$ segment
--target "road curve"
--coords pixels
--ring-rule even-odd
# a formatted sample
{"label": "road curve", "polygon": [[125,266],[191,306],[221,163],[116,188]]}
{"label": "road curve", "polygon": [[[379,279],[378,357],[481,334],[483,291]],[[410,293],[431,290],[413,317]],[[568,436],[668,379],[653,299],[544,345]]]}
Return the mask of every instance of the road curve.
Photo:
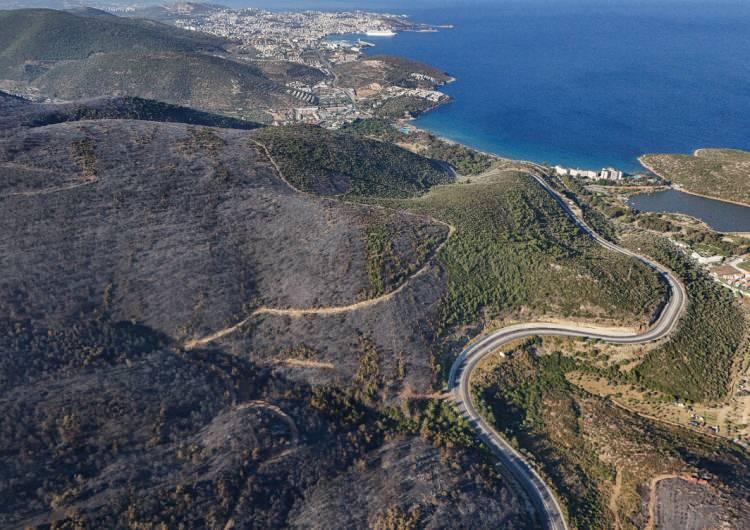
{"label": "road curve", "polygon": [[[450,371],[448,388],[459,409],[468,419],[477,432],[478,437],[486,444],[511,473],[528,495],[538,514],[543,514],[546,527],[552,530],[567,530],[568,526],[561,507],[552,491],[536,471],[477,411],[472,400],[470,389],[470,377],[473,370],[485,356],[497,350],[503,345],[516,340],[534,336],[563,336],[598,339],[615,344],[639,344],[654,341],[667,336],[675,327],[687,304],[687,293],[681,282],[665,267],[627,249],[618,246],[600,236],[584,220],[579,218],[560,195],[541,176],[530,174],[558,203],[570,218],[598,243],[608,249],[635,258],[655,270],[669,285],[669,299],[650,328],[642,333],[633,334],[625,330],[620,332],[579,325],[538,322],[513,325],[491,332],[462,351],[453,364]],[[533,165],[544,174],[544,167]]]}

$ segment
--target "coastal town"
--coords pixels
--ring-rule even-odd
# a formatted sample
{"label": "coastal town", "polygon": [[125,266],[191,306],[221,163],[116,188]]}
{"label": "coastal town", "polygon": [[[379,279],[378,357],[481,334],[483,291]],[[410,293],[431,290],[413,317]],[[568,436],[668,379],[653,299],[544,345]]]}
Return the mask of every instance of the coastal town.
{"label": "coastal town", "polygon": [[397,31],[435,31],[431,26],[412,23],[404,16],[359,11],[349,12],[299,11],[278,12],[254,8],[236,9],[220,6],[197,5],[190,3],[173,4],[174,25],[188,29],[216,35],[239,41],[246,49],[259,52],[258,58],[292,61],[317,67],[325,66],[315,55],[322,49],[321,42],[331,35],[360,34],[375,36],[395,36]]}
{"label": "coastal town", "polygon": [[[449,76],[414,61],[393,63],[394,57],[367,57],[364,51],[376,45],[365,39],[391,37],[400,32],[435,32],[452,26],[435,26],[413,22],[404,15],[359,11],[333,12],[309,10],[281,12],[255,8],[237,9],[215,5],[180,2],[163,6],[161,16],[164,21],[181,28],[227,38],[234,44],[229,49],[234,60],[256,64],[262,69],[280,63],[288,63],[309,69],[310,74],[285,83],[287,92],[299,103],[294,108],[271,109],[274,125],[305,123],[335,129],[358,120],[384,116],[397,118],[414,116],[449,101],[449,97],[436,88],[453,80]],[[135,8],[122,8],[118,14],[141,16],[142,12]]]}
{"label": "coastal town", "polygon": [[[231,51],[240,60],[263,64],[278,62],[295,63],[322,73],[319,79],[288,81],[285,87],[300,105],[287,109],[278,109],[274,114],[274,124],[302,123],[336,129],[359,120],[388,117],[406,134],[412,129],[407,123],[410,118],[447,102],[451,99],[436,88],[453,81],[451,77],[415,62],[388,63],[394,58],[367,55],[364,51],[376,45],[366,38],[391,37],[402,31],[434,32],[451,26],[432,26],[413,22],[403,15],[357,11],[348,12],[302,11],[279,12],[254,8],[236,9],[221,6],[181,2],[164,7],[171,24],[188,30],[199,31],[230,39],[235,44]],[[672,240],[678,247],[706,270],[714,280],[739,295],[750,296],[750,258],[710,254],[703,249],[695,249],[680,240]],[[661,184],[659,177],[640,174],[628,174],[615,167],[605,167],[599,170],[575,168],[556,165],[551,170],[557,177],[569,177],[593,184]],[[391,70],[398,70],[398,75],[388,75]]]}

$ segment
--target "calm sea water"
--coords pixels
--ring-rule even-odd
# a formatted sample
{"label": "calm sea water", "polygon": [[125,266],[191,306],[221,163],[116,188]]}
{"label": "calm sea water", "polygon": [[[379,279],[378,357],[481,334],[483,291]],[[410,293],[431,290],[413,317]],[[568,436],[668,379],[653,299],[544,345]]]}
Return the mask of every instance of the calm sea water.
{"label": "calm sea water", "polygon": [[[647,152],[685,153],[701,147],[726,147],[750,149],[750,0],[413,0],[409,3],[396,0],[233,0],[235,4],[284,9],[367,9],[409,14],[413,20],[438,24],[454,24],[456,28],[435,33],[404,33],[392,38],[363,37],[376,44],[369,54],[385,53],[409,57],[440,67],[458,79],[444,89],[455,101],[417,119],[417,125],[453,140],[504,156],[580,167],[597,168],[612,165],[627,171],[640,171],[637,157]],[[633,204],[643,210],[676,211],[700,217],[719,230],[749,230],[747,209],[673,192],[635,198]]]}
{"label": "calm sea water", "polygon": [[673,212],[686,214],[700,219],[716,230],[723,232],[750,232],[750,208],[742,206],[692,195],[675,190],[666,190],[657,192],[635,195],[628,200],[628,204],[639,210],[654,212]]}
{"label": "calm sea water", "polygon": [[640,169],[636,157],[648,152],[689,152],[702,146],[750,147],[750,1],[728,3],[684,1],[679,2],[620,0],[586,3],[564,0],[545,2],[531,0],[523,3],[509,2],[473,3],[407,10],[414,20],[455,24],[455,29],[432,33],[404,33],[392,38],[366,38],[378,45],[369,52],[395,54],[425,61],[449,72],[459,80],[444,89],[456,101],[418,119],[417,125],[455,140],[501,155],[591,168],[613,165],[629,171]]}

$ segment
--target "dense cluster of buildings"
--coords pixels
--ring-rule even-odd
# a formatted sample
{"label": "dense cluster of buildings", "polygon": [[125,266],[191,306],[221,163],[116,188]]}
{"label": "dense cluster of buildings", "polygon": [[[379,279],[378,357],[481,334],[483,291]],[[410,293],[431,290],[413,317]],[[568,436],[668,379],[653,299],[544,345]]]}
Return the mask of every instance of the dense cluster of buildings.
{"label": "dense cluster of buildings", "polygon": [[[359,87],[345,87],[337,83],[336,66],[361,60],[364,49],[374,45],[362,39],[352,40],[330,37],[334,35],[357,34],[384,36],[396,35],[395,31],[436,31],[429,26],[412,23],[403,16],[360,11],[350,12],[329,12],[315,11],[279,12],[253,8],[247,9],[232,9],[221,6],[204,4],[197,10],[192,4],[175,4],[185,9],[172,8],[171,20],[176,26],[232,39],[235,43],[234,50],[241,59],[256,62],[287,61],[313,67],[323,72],[327,78],[317,84],[308,85],[300,81],[287,83],[287,91],[300,104],[295,108],[278,110],[274,115],[276,123],[308,123],[330,128],[337,128],[352,121],[373,117],[378,109],[389,99],[400,97],[421,98],[434,106],[448,97],[437,91],[385,85],[375,82]],[[437,80],[422,72],[413,72],[414,81],[438,84]]]}
{"label": "dense cluster of buildings", "polygon": [[710,271],[711,275],[717,280],[741,292],[750,294],[750,272],[743,270],[731,263],[714,267]]}
{"label": "dense cluster of buildings", "polygon": [[625,176],[623,172],[611,167],[605,168],[598,172],[597,171],[568,168],[563,167],[558,165],[554,167],[555,174],[559,176],[567,176],[590,179],[595,181],[599,180],[620,181],[624,180]]}
{"label": "dense cluster of buildings", "polygon": [[[331,46],[324,42],[329,35],[358,33],[379,35],[394,34],[395,29],[419,28],[402,17],[395,15],[357,11],[351,12],[296,11],[288,12],[277,12],[254,8],[242,9],[232,9],[220,6],[212,6],[197,12],[189,11],[176,13],[174,24],[185,29],[201,31],[235,40],[243,47],[258,53],[260,59],[284,60],[319,67],[323,66],[317,52]],[[344,50],[343,56],[353,60],[358,57],[358,50]]]}

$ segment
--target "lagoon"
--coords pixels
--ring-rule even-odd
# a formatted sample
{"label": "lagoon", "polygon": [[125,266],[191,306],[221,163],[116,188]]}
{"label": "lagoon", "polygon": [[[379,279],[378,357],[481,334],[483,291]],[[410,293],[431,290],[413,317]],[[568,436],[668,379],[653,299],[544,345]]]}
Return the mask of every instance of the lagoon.
{"label": "lagoon", "polygon": [[703,221],[715,230],[722,232],[750,232],[750,207],[740,205],[694,195],[671,189],[650,193],[640,194],[630,197],[627,202],[630,206],[641,211],[665,213],[677,213],[689,215]]}

